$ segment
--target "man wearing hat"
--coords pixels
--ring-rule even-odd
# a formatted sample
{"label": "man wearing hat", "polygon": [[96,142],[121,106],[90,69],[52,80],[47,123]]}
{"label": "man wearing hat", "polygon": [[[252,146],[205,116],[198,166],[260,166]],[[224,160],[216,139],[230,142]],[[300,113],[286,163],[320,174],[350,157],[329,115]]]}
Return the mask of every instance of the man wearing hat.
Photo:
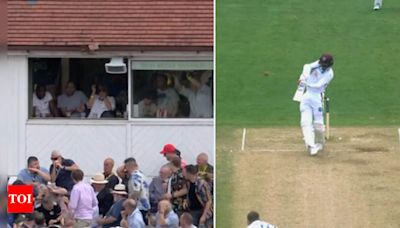
{"label": "man wearing hat", "polygon": [[126,191],[126,189],[125,185],[121,184],[117,184],[112,192],[114,200],[114,203],[108,211],[104,217],[98,219],[97,222],[98,225],[102,225],[105,228],[114,227],[119,226],[122,219],[121,211],[122,211],[124,202],[127,198],[128,194]]}
{"label": "man wearing hat", "polygon": [[113,196],[110,190],[111,189],[106,188],[106,186],[108,182],[102,173],[97,173],[92,177],[90,181],[94,189],[97,196],[99,211],[99,215],[103,216],[108,212],[111,207],[113,203]]}
{"label": "man wearing hat", "polygon": [[181,158],[181,167],[183,169],[185,168],[186,164],[187,164],[185,160],[184,161],[181,157],[181,152],[177,149],[176,148],[173,144],[165,144],[162,150],[161,152],[160,150],[160,154],[163,154],[167,161],[171,162],[172,158],[177,157]]}

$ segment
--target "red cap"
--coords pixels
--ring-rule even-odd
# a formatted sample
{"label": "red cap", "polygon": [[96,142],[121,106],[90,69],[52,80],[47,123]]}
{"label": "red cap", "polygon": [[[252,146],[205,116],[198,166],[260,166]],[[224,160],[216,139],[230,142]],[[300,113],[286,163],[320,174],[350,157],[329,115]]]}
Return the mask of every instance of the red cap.
{"label": "red cap", "polygon": [[175,149],[176,149],[174,145],[170,144],[165,144],[162,151],[159,153],[166,155],[164,154],[171,153],[175,153]]}

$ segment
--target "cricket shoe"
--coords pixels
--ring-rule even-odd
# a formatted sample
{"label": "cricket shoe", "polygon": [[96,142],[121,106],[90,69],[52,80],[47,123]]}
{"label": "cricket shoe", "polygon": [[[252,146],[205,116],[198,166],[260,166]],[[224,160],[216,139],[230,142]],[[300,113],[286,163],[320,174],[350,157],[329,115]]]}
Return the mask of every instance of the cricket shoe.
{"label": "cricket shoe", "polygon": [[374,11],[375,9],[375,11],[380,9],[381,8],[380,4],[375,4],[374,8],[373,9]]}
{"label": "cricket shoe", "polygon": [[317,144],[313,147],[312,148],[311,146],[309,151],[311,156],[313,156],[317,155],[320,150],[322,149],[322,145],[321,144]]}

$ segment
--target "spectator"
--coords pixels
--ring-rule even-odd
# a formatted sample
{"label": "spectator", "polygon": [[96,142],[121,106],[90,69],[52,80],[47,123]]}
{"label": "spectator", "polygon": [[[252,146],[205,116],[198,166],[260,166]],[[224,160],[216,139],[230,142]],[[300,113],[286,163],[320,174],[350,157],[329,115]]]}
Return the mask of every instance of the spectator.
{"label": "spectator", "polygon": [[126,187],[126,191],[129,192],[128,185],[129,185],[128,183],[130,178],[130,174],[128,172],[125,167],[125,163],[123,164],[119,167],[118,167],[116,172],[117,174],[121,179],[121,183],[125,185]]}
{"label": "spectator", "polygon": [[177,113],[178,107],[179,97],[175,90],[171,88],[168,87],[168,82],[167,84],[168,79],[166,75],[161,73],[156,73],[155,76],[155,81],[157,92],[157,106],[158,112],[157,116],[160,117],[175,117]]}
{"label": "spectator", "polygon": [[180,227],[183,228],[197,228],[197,227],[193,225],[193,218],[190,213],[186,212],[184,212],[180,217]]}
{"label": "spectator", "polygon": [[212,227],[212,222],[213,224],[212,217],[213,214],[212,209],[212,199],[211,192],[209,186],[207,182],[199,178],[197,173],[198,173],[196,166],[192,165],[188,165],[186,168],[186,176],[188,193],[186,198],[185,205],[186,209],[189,209],[190,213],[193,218],[193,222],[195,226],[199,226]]}
{"label": "spectator", "polygon": [[39,161],[37,157],[33,156],[30,156],[27,160],[27,168],[24,169],[19,172],[17,179],[27,184],[36,183],[43,184],[47,184],[48,181],[50,181],[50,177],[49,172],[46,168],[40,167]]}
{"label": "spectator", "polygon": [[87,101],[87,97],[86,96],[82,91],[76,90],[76,86],[74,82],[70,81],[66,83],[65,93],[59,96],[58,98],[57,107],[61,110],[61,114],[65,117],[84,117],[85,115],[85,105]]}
{"label": "spectator", "polygon": [[34,213],[35,228],[43,228],[47,227],[46,224],[46,222],[44,214],[36,211]]}
{"label": "spectator", "polygon": [[22,224],[16,227],[23,228],[35,228],[35,217],[33,213],[29,214],[21,214],[16,220],[15,224]]}
{"label": "spectator", "polygon": [[247,218],[248,227],[246,228],[257,228],[261,227],[268,228],[277,228],[277,227],[266,222],[260,220],[260,217],[258,213],[254,211],[252,211],[248,213]]}
{"label": "spectator", "polygon": [[46,91],[46,86],[42,85],[37,85],[35,91],[33,95],[32,105],[33,109],[32,111],[33,117],[52,117],[56,116],[56,108],[55,103],[51,94],[49,94],[51,93]]}
{"label": "spectator", "polygon": [[65,188],[69,193],[71,191],[74,184],[74,182],[71,176],[72,171],[79,169],[78,165],[72,160],[63,158],[60,152],[55,150],[51,154],[52,165],[50,166],[50,170],[51,182],[56,184],[57,186]]}
{"label": "spectator", "polygon": [[130,174],[130,178],[128,184],[129,194],[131,195],[133,194],[138,196],[138,207],[142,214],[146,225],[147,225],[147,214],[150,208],[149,195],[149,186],[146,180],[146,176],[139,170],[139,166],[134,158],[130,157],[131,158],[128,158],[124,161],[126,170],[127,170],[128,174]]}
{"label": "spectator", "polygon": [[175,81],[175,87],[180,94],[184,96],[189,100],[190,108],[190,118],[211,118],[213,110],[212,107],[212,91],[210,87],[206,83],[211,76],[212,72],[210,71],[204,71],[200,76],[196,77],[192,76],[193,75],[188,74],[186,78],[190,83],[190,89],[187,88],[181,85],[179,80],[178,75],[174,75]]}
{"label": "spectator", "polygon": [[170,168],[171,166],[172,173],[171,177],[169,181],[169,184],[167,192],[164,197],[165,198],[171,200],[173,210],[179,215],[183,213],[184,207],[183,203],[187,193],[186,181],[183,175],[182,169],[181,166],[181,159],[178,157],[174,157],[171,161]]}
{"label": "spectator", "polygon": [[121,212],[123,207],[124,202],[127,198],[128,193],[125,191],[126,187],[122,184],[117,184],[112,192],[114,198],[114,202],[110,209],[106,214],[106,215],[98,219],[97,222],[98,225],[102,225],[102,227],[107,228],[117,226],[119,226],[121,222],[122,218]]}
{"label": "spectator", "polygon": [[116,185],[119,183],[119,179],[118,178],[113,171],[114,164],[114,160],[111,158],[107,158],[104,160],[103,167],[103,173],[105,178],[108,182],[105,187],[111,190],[114,189],[115,185]]}
{"label": "spectator", "polygon": [[178,228],[179,226],[179,218],[177,214],[172,210],[171,203],[167,200],[161,200],[158,206],[158,212],[156,216],[156,227],[159,228]]}
{"label": "spectator", "polygon": [[157,102],[157,96],[156,92],[150,91],[146,91],[143,96],[142,100],[138,103],[138,116],[139,118],[143,118],[156,117],[157,109],[156,100]]}
{"label": "spectator", "polygon": [[106,87],[102,85],[98,85],[96,89],[96,85],[92,85],[91,90],[92,88],[92,92],[90,98],[87,103],[87,107],[91,110],[90,111],[88,118],[94,118],[111,117],[115,117],[115,115],[111,113],[114,111],[116,106],[114,97],[110,96],[108,96],[108,91]]}
{"label": "spectator", "polygon": [[97,207],[98,203],[95,193],[92,186],[82,181],[84,176],[83,171],[79,169],[72,171],[71,176],[75,183],[72,190],[68,207],[72,214],[74,215],[75,223],[74,227],[86,227],[90,225],[93,218],[95,207]]}
{"label": "spectator", "polygon": [[62,217],[61,210],[60,206],[56,203],[54,198],[52,196],[48,196],[44,198],[43,199],[39,208],[35,209],[36,211],[41,213],[44,215],[45,221],[46,224],[49,225],[61,224]]}
{"label": "spectator", "polygon": [[97,196],[99,212],[99,215],[103,216],[108,212],[111,207],[113,203],[113,196],[109,188],[105,188],[108,182],[109,181],[105,179],[103,174],[99,173],[95,175],[90,180]]}
{"label": "spectator", "polygon": [[121,222],[121,227],[126,228],[145,228],[146,226],[144,222],[142,214],[137,207],[137,203],[135,200],[131,199],[127,199],[123,204],[124,210],[122,213],[123,219]]}
{"label": "spectator", "polygon": [[208,163],[208,155],[205,153],[200,153],[197,157],[197,163],[196,167],[198,170],[198,176],[202,179],[206,181],[210,184],[210,188],[212,186],[213,180],[213,167],[212,165]]}
{"label": "spectator", "polygon": [[181,152],[177,149],[176,148],[173,144],[165,144],[160,154],[163,154],[166,159],[170,162],[172,158],[177,157],[181,158],[181,168],[184,169],[186,165],[186,161],[184,161],[181,157]]}
{"label": "spectator", "polygon": [[151,206],[150,212],[152,213],[156,213],[157,211],[158,203],[167,192],[168,188],[169,179],[172,174],[172,171],[170,166],[169,165],[165,165],[161,167],[159,172],[159,176],[153,178],[151,183],[149,187],[150,204]]}

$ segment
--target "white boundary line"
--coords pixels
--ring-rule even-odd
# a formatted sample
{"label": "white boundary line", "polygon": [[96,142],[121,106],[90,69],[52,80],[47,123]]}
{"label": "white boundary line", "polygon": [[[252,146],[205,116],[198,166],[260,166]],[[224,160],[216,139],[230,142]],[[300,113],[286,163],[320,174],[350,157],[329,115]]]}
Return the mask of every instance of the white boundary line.
{"label": "white boundary line", "polygon": [[245,146],[246,132],[246,128],[244,128],[243,131],[242,138],[242,142],[241,151],[244,151]]}

